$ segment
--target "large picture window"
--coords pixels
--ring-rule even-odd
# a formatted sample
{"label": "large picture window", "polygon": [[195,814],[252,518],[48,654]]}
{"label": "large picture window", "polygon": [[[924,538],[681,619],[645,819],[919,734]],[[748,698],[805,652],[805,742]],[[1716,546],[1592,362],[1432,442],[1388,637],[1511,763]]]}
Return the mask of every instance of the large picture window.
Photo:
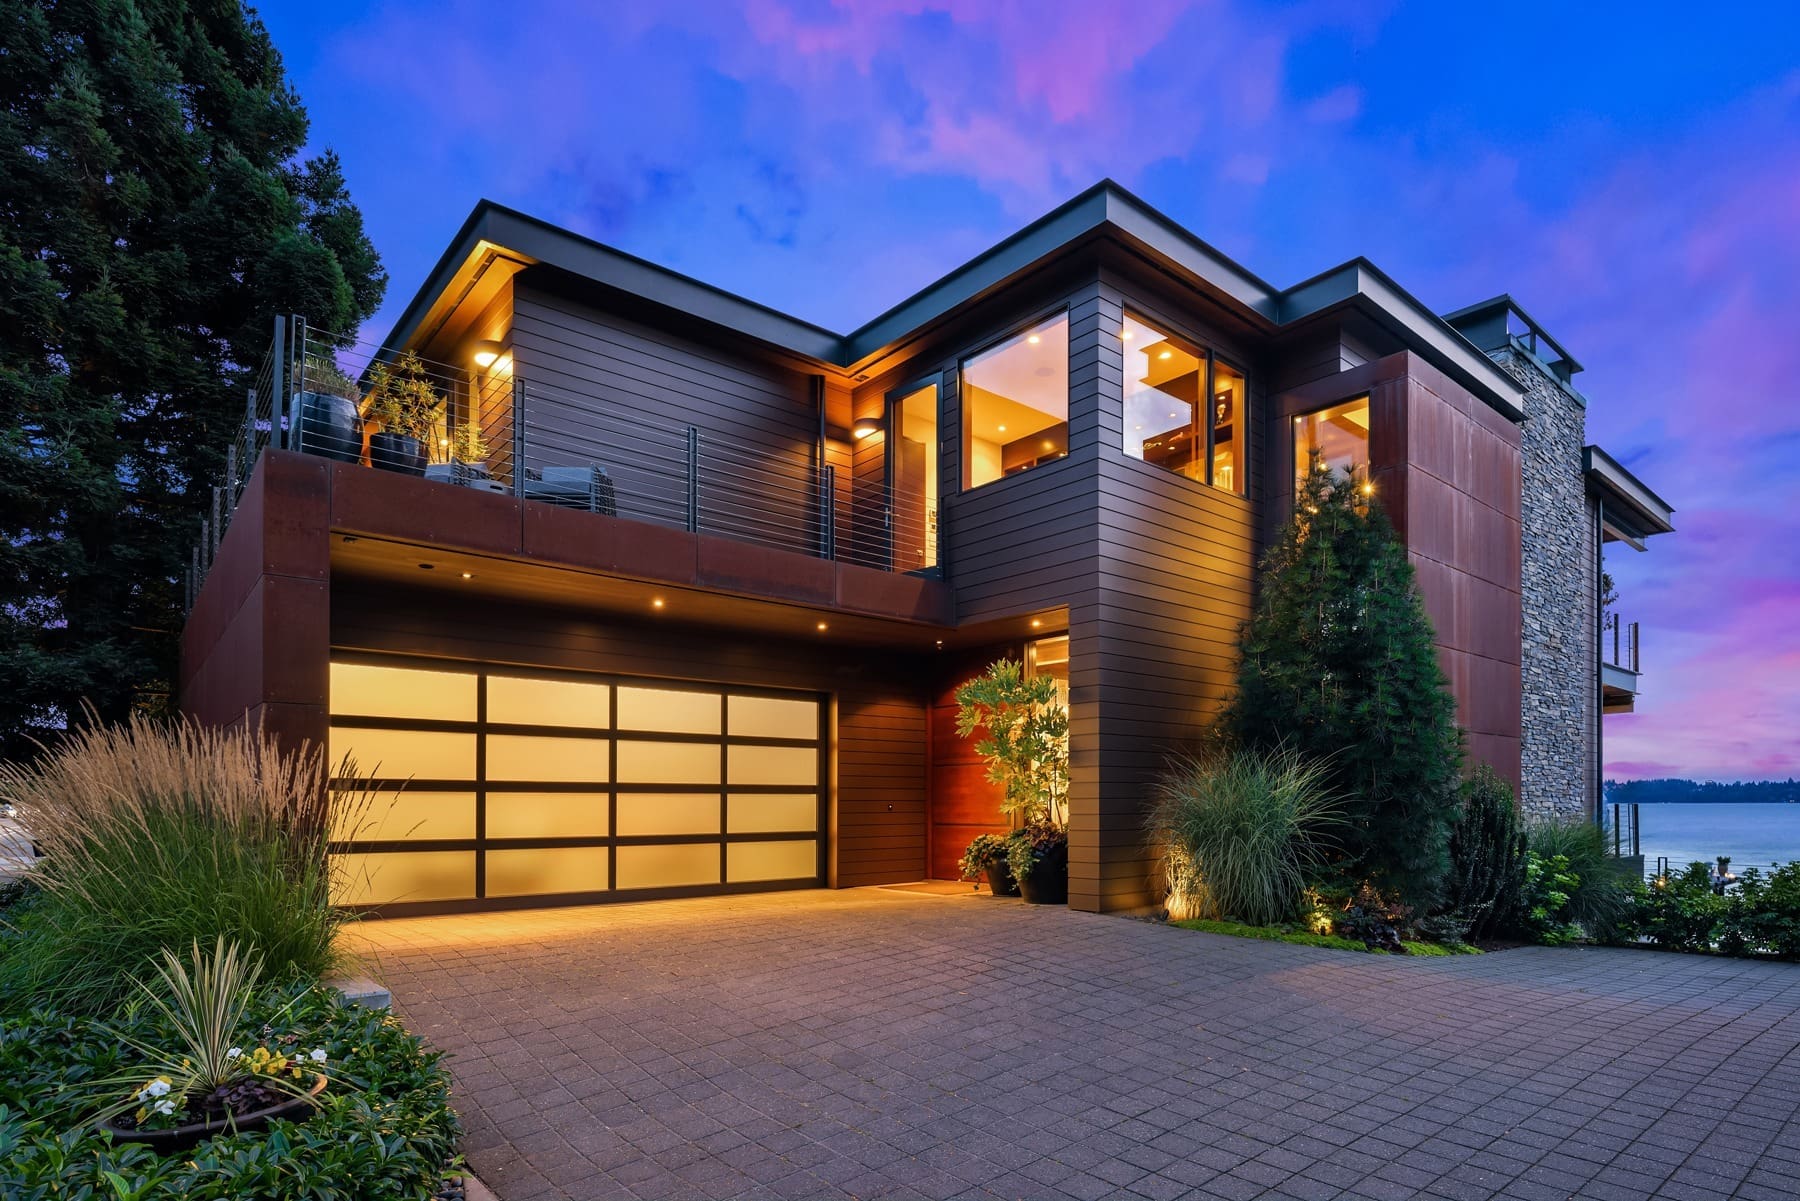
{"label": "large picture window", "polygon": [[1247,396],[1245,375],[1210,352],[1170,334],[1129,313],[1120,332],[1124,360],[1123,447],[1126,454],[1190,479],[1242,495],[1245,489],[1245,423]]}
{"label": "large picture window", "polygon": [[1332,407],[1295,417],[1294,465],[1297,492],[1307,472],[1316,468],[1346,474],[1367,469],[1370,461],[1369,442],[1370,417],[1369,398],[1365,396]]}
{"label": "large picture window", "polygon": [[973,488],[1067,456],[1068,450],[1069,378],[1068,318],[1060,313],[963,362],[961,372],[962,452],[963,487]]}

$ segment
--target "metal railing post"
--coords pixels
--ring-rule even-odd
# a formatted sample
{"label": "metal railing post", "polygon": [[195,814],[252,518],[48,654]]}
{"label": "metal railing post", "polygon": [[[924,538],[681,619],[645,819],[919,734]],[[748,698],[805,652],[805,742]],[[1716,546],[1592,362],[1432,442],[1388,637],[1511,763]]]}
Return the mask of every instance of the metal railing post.
{"label": "metal railing post", "polygon": [[822,505],[823,503],[822,524],[823,544],[821,548],[821,557],[831,561],[836,559],[837,540],[836,533],[835,467],[828,465],[823,469]]}
{"label": "metal railing post", "polygon": [[295,314],[290,320],[290,335],[293,341],[290,357],[294,377],[292,382],[289,425],[292,431],[291,442],[294,449],[304,452],[303,399],[306,388],[307,328],[303,318]]}
{"label": "metal railing post", "polygon": [[686,511],[687,509],[687,531],[697,533],[700,527],[699,500],[698,457],[699,436],[697,428],[689,425],[687,432],[686,464],[687,480]]}
{"label": "metal railing post", "polygon": [[290,381],[288,377],[288,318],[279,315],[274,318],[271,358],[271,386],[274,390],[271,405],[271,419],[274,426],[271,432],[272,445],[285,449],[290,448],[290,435],[286,419],[289,403]]}
{"label": "metal railing post", "polygon": [[1640,630],[1639,623],[1635,621],[1630,626],[1630,664],[1632,672],[1637,674],[1640,670],[1639,654],[1640,650]]}
{"label": "metal railing post", "polygon": [[512,454],[513,492],[516,497],[524,498],[526,478],[525,471],[525,420],[524,387],[522,380],[515,375],[512,381]]}

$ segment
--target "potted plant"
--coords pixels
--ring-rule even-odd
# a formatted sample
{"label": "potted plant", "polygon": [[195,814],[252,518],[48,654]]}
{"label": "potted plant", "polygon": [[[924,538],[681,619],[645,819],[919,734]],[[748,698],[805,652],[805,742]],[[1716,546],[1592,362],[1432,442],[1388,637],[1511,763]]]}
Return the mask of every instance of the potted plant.
{"label": "potted plant", "polygon": [[472,419],[465,419],[455,426],[449,434],[448,449],[452,466],[461,469],[467,469],[476,474],[485,474],[490,448],[478,422]]}
{"label": "potted plant", "polygon": [[283,1039],[273,1037],[273,1023],[261,1027],[261,1038],[245,1037],[245,1015],[261,973],[261,962],[221,936],[209,958],[194,943],[191,967],[165,949],[154,986],[135,980],[144,1002],[156,1007],[174,1033],[173,1045],[155,1046],[117,1029],[108,1033],[140,1058],[131,1072],[103,1078],[96,1085],[110,1094],[98,1122],[118,1142],[140,1142],[161,1153],[178,1153],[221,1132],[254,1130],[277,1118],[299,1121],[311,1115],[328,1082],[322,1070],[328,1056],[324,1049],[284,1049]]}
{"label": "potted plant", "polygon": [[993,896],[1016,896],[1020,893],[1008,864],[1008,840],[1003,836],[992,834],[981,834],[972,841],[959,863],[960,879],[975,880],[985,875]]}
{"label": "potted plant", "polygon": [[370,392],[367,403],[367,416],[382,428],[370,438],[370,458],[374,467],[422,476],[427,460],[426,446],[441,418],[445,402],[436,389],[422,360],[413,351],[404,352],[394,364],[378,363],[370,370]]}
{"label": "potted plant", "polygon": [[355,383],[331,359],[321,355],[310,354],[305,357],[299,374],[297,400],[299,447],[303,451],[343,462],[360,462],[363,442],[363,425],[357,402],[358,394]]}
{"label": "potted plant", "polygon": [[967,738],[980,729],[985,732],[974,749],[987,763],[987,779],[1002,787],[1001,811],[1020,827],[1007,839],[1007,865],[1028,902],[1065,903],[1067,894],[1068,711],[1058,699],[1055,681],[1047,676],[1027,676],[1021,662],[1003,658],[956,690],[958,735]]}

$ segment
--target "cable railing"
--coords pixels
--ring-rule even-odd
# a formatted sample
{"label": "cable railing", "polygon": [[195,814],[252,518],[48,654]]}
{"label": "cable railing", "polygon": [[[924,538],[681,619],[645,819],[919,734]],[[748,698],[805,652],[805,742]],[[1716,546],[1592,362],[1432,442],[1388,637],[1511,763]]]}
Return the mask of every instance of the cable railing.
{"label": "cable railing", "polygon": [[1603,619],[1602,634],[1602,657],[1607,664],[1635,673],[1640,673],[1640,626],[1638,622],[1624,623],[1618,613],[1606,613]]}
{"label": "cable railing", "polygon": [[270,446],[459,486],[888,571],[922,571],[937,566],[936,498],[920,488],[895,488],[882,476],[851,472],[846,455],[834,464],[817,438],[769,436],[763,443],[658,419],[655,398],[566,383],[578,365],[558,364],[555,384],[524,378],[501,347],[486,362],[462,367],[311,329],[300,318],[282,318],[247,399],[246,417],[228,452],[226,470],[194,551],[186,595],[191,608],[259,454]]}

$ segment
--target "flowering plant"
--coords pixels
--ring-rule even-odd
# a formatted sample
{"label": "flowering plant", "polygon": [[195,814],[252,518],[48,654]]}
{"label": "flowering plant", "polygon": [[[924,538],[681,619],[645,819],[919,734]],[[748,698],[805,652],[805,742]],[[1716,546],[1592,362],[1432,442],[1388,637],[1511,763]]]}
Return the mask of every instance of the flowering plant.
{"label": "flowering plant", "polygon": [[[292,1098],[307,1096],[330,1056],[323,1046],[309,1050],[287,1049],[300,1041],[297,1033],[276,1036],[273,1023],[262,1026],[261,1040],[248,1050],[237,1040],[261,970],[260,959],[243,955],[237,943],[220,938],[211,956],[204,958],[195,943],[191,967],[166,950],[157,971],[160,989],[134,980],[143,998],[174,1032],[173,1047],[153,1045],[120,1028],[110,1031],[121,1044],[142,1057],[140,1067],[130,1075],[109,1077],[95,1083],[111,1093],[101,1118],[116,1120],[128,1117],[137,1129],[160,1129],[233,1117]],[[273,1017],[277,1021],[286,1016],[286,1007]]]}

